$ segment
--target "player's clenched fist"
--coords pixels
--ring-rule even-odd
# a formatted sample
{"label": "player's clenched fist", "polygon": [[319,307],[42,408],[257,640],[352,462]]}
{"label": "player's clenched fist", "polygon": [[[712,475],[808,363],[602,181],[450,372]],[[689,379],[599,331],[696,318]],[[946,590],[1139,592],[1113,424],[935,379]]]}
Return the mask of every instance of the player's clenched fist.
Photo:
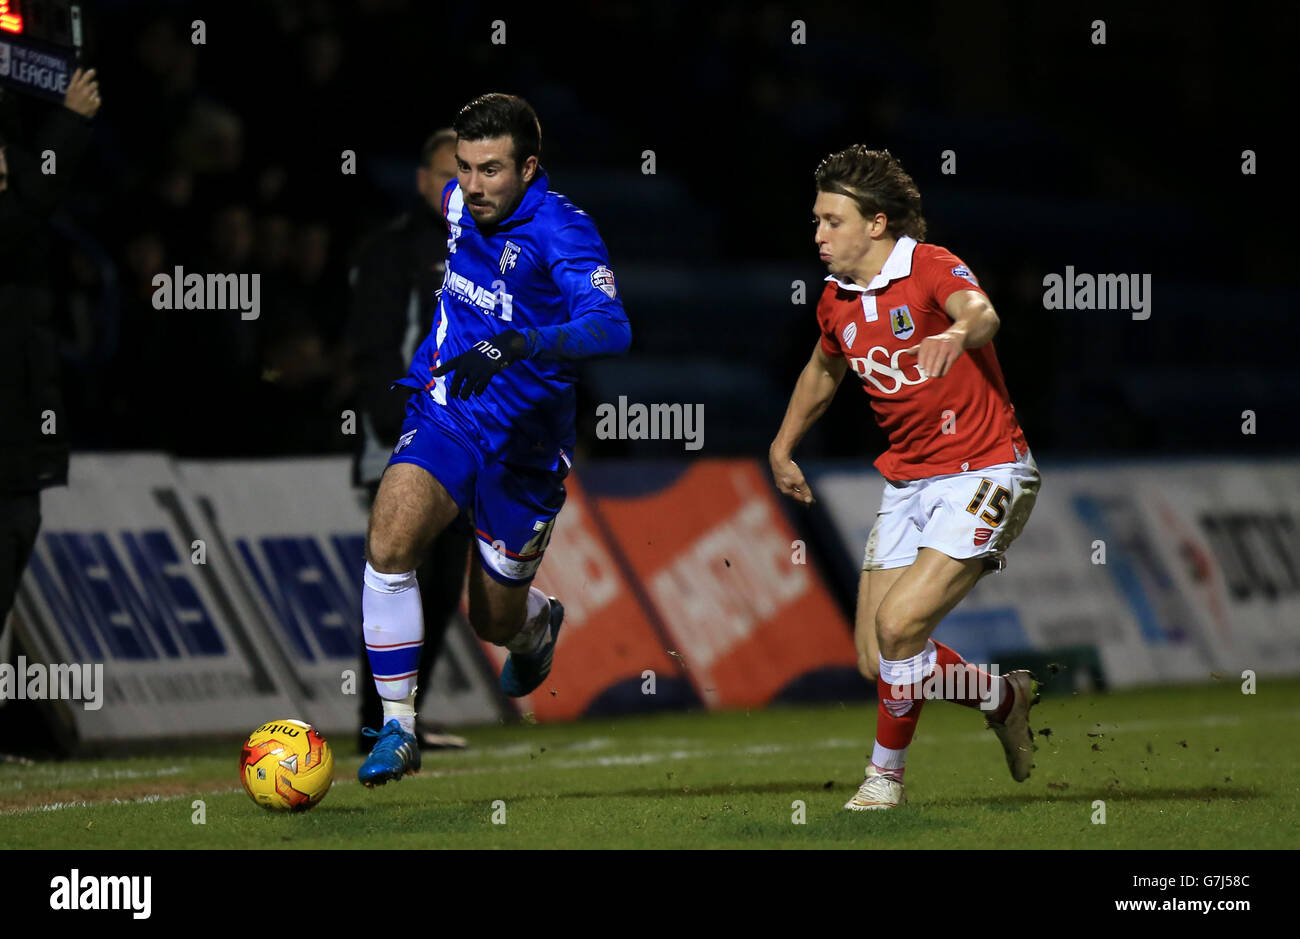
{"label": "player's clenched fist", "polygon": [[918,367],[925,376],[933,378],[943,377],[963,352],[963,343],[961,339],[946,332],[927,337],[921,343],[906,350],[905,353],[917,356]]}
{"label": "player's clenched fist", "polygon": [[805,504],[811,504],[815,501],[808,485],[798,465],[788,457],[775,454],[771,454],[770,459],[773,475],[779,491]]}
{"label": "player's clenched fist", "polygon": [[86,118],[93,118],[102,104],[94,68],[87,70],[76,69],[70,79],[63,103],[69,109]]}

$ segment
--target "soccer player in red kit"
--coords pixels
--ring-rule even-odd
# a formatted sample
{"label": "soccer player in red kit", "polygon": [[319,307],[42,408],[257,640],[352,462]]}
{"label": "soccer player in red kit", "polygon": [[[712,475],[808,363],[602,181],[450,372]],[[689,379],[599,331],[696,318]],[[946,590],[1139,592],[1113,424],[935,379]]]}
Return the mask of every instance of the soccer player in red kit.
{"label": "soccer player in red kit", "polygon": [[855,621],[855,638],[861,674],[878,684],[876,739],[864,783],[845,809],[889,809],[904,804],[904,759],[926,697],[940,697],[983,711],[1002,745],[1014,780],[1026,780],[1032,765],[1032,737],[1027,714],[1037,699],[1037,683],[1026,670],[992,675],[968,663],[955,651],[929,636],[983,575],[1004,568],[1004,552],[1021,530],[1036,498],[1041,479],[1014,412],[991,341],[1000,321],[974,274],[955,254],[924,241],[926,228],[916,185],[893,156],[858,145],[828,156],[816,169],[815,242],[830,273],[816,311],[822,334],[799,378],[769,457],[779,491],[810,505],[814,497],[791,452],[829,403],[849,370],[859,378],[890,446],[874,463],[885,479],[883,499],[865,548]]}

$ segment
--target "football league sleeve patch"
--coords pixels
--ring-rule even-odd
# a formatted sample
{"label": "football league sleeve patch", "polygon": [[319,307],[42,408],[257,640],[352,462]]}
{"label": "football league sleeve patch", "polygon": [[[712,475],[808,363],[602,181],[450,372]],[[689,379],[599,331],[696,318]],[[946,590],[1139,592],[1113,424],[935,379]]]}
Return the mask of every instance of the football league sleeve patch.
{"label": "football league sleeve patch", "polygon": [[607,252],[593,225],[574,220],[556,230],[551,240],[551,273],[555,284],[564,295],[570,314],[570,322],[526,330],[530,357],[571,360],[622,354],[630,345],[631,327],[618,296],[615,276],[609,266]]}
{"label": "football league sleeve patch", "polygon": [[927,261],[926,278],[938,307],[942,310],[951,295],[961,290],[972,290],[985,295],[984,290],[970,268],[954,254],[941,250]]}

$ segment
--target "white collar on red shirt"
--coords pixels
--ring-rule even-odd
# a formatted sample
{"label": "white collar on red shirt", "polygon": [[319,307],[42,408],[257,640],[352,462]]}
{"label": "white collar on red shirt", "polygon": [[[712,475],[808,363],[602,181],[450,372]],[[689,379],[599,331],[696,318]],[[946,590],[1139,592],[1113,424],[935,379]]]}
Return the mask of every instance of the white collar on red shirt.
{"label": "white collar on red shirt", "polygon": [[863,292],[878,290],[884,288],[890,281],[910,275],[913,252],[917,244],[916,240],[905,235],[899,238],[879,273],[865,287],[855,284],[842,281],[833,275],[828,275],[825,280],[834,282],[845,290]]}

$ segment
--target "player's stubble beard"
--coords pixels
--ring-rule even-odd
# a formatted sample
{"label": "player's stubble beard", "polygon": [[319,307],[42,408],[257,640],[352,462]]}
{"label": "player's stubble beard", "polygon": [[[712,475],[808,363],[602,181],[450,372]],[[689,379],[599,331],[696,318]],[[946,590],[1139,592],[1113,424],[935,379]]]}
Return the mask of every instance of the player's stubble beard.
{"label": "player's stubble beard", "polygon": [[[510,216],[521,201],[529,183],[524,181],[521,173],[516,176],[517,187],[510,196],[508,201],[504,200],[498,204],[504,207],[485,216],[480,216],[474,209],[485,207],[467,198],[467,204],[476,224],[481,228],[491,228]],[[487,200],[487,207],[492,208],[492,200]]]}

